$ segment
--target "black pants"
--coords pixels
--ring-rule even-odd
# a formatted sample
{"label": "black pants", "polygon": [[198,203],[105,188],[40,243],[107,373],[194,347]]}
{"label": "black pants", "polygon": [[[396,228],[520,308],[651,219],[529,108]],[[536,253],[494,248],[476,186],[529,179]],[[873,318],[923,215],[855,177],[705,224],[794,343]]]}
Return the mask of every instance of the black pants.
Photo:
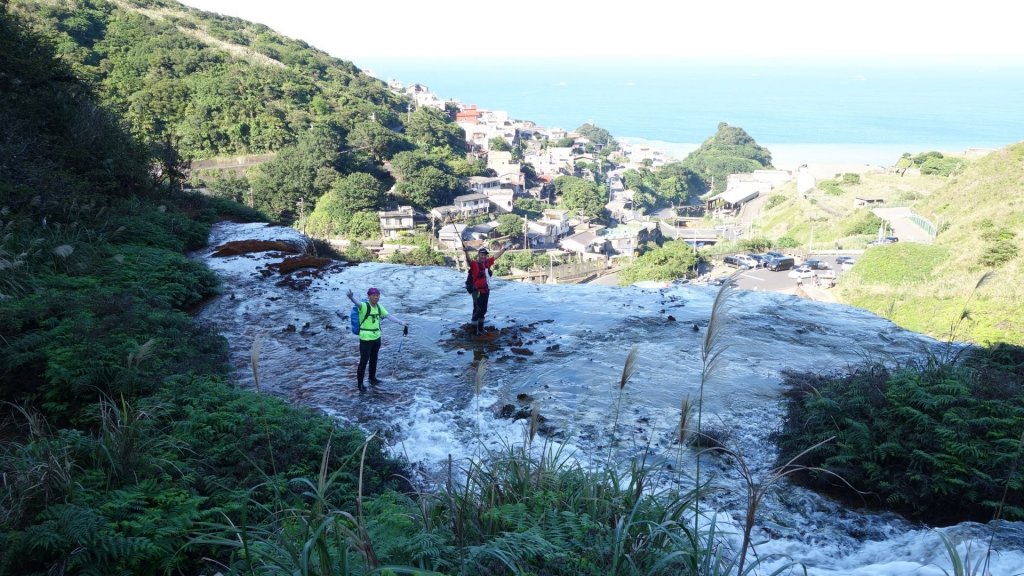
{"label": "black pants", "polygon": [[473,311],[471,321],[478,324],[482,324],[488,308],[489,291],[485,292],[477,291],[473,293]]}
{"label": "black pants", "polygon": [[369,365],[369,372],[370,380],[373,381],[377,379],[376,373],[378,360],[378,356],[381,345],[381,338],[373,340],[360,340],[360,356],[357,373],[359,387],[363,385],[367,364]]}

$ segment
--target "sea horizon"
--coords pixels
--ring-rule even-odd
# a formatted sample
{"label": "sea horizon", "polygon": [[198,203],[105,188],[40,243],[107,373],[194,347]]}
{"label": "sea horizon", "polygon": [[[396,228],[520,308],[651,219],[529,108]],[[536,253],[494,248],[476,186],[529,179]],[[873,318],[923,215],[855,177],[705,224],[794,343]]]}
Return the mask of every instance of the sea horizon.
{"label": "sea horizon", "polygon": [[588,122],[605,129],[621,142],[645,144],[679,160],[715,133],[721,121],[742,129],[772,153],[774,167],[791,169],[803,164],[849,164],[892,165],[904,153],[917,154],[932,151],[958,155],[976,149],[993,150],[1024,140],[1024,109],[1017,102],[1024,91],[1024,64],[998,61],[840,60],[808,59],[796,62],[570,61],[566,60],[536,61],[428,60],[403,59],[371,62],[364,68],[382,80],[424,85],[438,97],[509,114],[510,118],[535,122],[542,127],[573,130]]}

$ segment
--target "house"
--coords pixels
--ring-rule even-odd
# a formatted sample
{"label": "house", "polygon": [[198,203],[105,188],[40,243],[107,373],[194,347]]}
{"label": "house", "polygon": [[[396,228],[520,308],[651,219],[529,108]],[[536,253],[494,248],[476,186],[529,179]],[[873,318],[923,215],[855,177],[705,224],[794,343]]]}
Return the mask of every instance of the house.
{"label": "house", "polygon": [[502,174],[498,177],[499,179],[501,188],[511,191],[514,194],[521,194],[525,186],[525,176],[519,169],[519,165],[515,164],[516,171]]}
{"label": "house", "polygon": [[634,255],[641,245],[650,241],[660,242],[661,238],[660,231],[655,223],[645,223],[632,222],[611,228],[604,229],[601,234],[608,243],[608,251],[614,255]]}
{"label": "house", "polygon": [[555,246],[558,240],[557,229],[557,224],[549,221],[534,221],[526,220],[526,228],[527,248],[543,248]]}
{"label": "house", "polygon": [[446,103],[430,91],[428,87],[420,84],[415,84],[405,87],[404,94],[412,99],[416,103],[416,107],[428,107],[443,111],[446,110]]}
{"label": "house", "polygon": [[542,215],[539,222],[551,228],[551,234],[554,241],[564,237],[570,233],[571,229],[566,211],[557,209],[546,209],[542,211]]}
{"label": "house", "polygon": [[517,174],[521,172],[521,168],[519,163],[514,161],[511,152],[491,150],[488,154],[487,161],[487,168],[493,170],[500,177],[506,174]]}
{"label": "house", "polygon": [[746,203],[763,194],[767,193],[792,179],[792,175],[789,171],[781,170],[756,170],[752,173],[736,174],[730,174],[728,177],[726,191],[708,200],[707,205],[708,211],[720,210],[731,211],[737,211]]}
{"label": "house", "polygon": [[451,223],[442,227],[438,232],[438,240],[441,245],[450,249],[454,249],[458,250],[463,248],[464,235],[467,228],[466,224],[456,223]]}
{"label": "house", "polygon": [[471,191],[475,193],[487,193],[501,188],[501,179],[497,177],[478,176],[474,176],[469,178],[468,184]]}
{"label": "house", "polygon": [[488,213],[490,204],[485,194],[479,193],[471,193],[473,194],[462,195],[454,198],[453,204],[459,216],[465,217]]}
{"label": "house", "polygon": [[460,124],[462,123],[475,124],[479,123],[480,117],[482,113],[475,104],[465,107],[460,108],[456,113],[455,121]]}
{"label": "house", "polygon": [[495,213],[502,214],[513,212],[514,200],[516,195],[514,191],[510,189],[501,188],[496,190],[492,190],[485,193],[491,209],[490,211]]}
{"label": "house", "polygon": [[876,198],[856,197],[854,200],[854,207],[860,207],[871,206],[884,204],[884,199],[880,198]]}
{"label": "house", "polygon": [[479,240],[484,240],[496,237],[497,234],[498,222],[494,220],[488,222],[471,226],[465,229],[465,235],[470,241]]}
{"label": "house", "polygon": [[607,240],[599,234],[600,229],[595,229],[577,233],[563,239],[559,243],[560,247],[564,250],[580,255],[584,260],[601,259],[606,258],[607,248]]}
{"label": "house", "polygon": [[760,187],[758,183],[754,182],[738,182],[731,185],[723,192],[707,200],[707,208],[708,212],[721,211],[738,211],[746,203],[757,197],[760,193]]}
{"label": "house", "polygon": [[414,228],[415,210],[410,206],[400,206],[397,210],[391,211],[382,211],[377,213],[379,219],[382,235],[386,238],[393,238],[398,237],[403,231],[412,231]]}

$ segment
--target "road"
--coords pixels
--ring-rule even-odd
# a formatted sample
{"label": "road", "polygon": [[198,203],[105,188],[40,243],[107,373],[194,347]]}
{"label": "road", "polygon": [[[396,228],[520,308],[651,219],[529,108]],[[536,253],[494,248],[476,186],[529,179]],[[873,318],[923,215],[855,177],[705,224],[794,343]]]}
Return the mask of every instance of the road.
{"label": "road", "polygon": [[880,218],[885,220],[892,232],[891,235],[896,236],[902,242],[932,243],[932,239],[930,235],[909,218],[913,213],[910,208],[876,208],[871,211]]}
{"label": "road", "polygon": [[[740,289],[759,291],[771,291],[795,295],[820,301],[831,302],[836,301],[829,289],[815,286],[813,279],[805,279],[798,285],[797,279],[788,277],[788,271],[773,272],[766,269],[744,269],[737,278],[737,285]],[[723,265],[719,265],[714,268],[697,283],[728,276],[735,273],[738,269]],[[618,286],[618,274],[610,274],[595,279],[588,283],[601,285]],[[835,255],[814,255],[810,258],[817,258],[831,265],[838,275],[842,274],[841,268],[834,263]]]}

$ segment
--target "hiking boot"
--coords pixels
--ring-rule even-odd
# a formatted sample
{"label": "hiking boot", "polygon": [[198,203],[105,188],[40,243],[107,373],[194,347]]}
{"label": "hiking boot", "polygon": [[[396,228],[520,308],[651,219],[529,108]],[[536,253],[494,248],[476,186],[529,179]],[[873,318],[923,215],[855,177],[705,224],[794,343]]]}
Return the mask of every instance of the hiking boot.
{"label": "hiking boot", "polygon": [[382,384],[382,381],[376,378],[371,378],[369,381],[370,385],[374,386]]}
{"label": "hiking boot", "polygon": [[367,387],[361,382],[358,383],[358,389],[360,393],[365,392],[367,391]]}

